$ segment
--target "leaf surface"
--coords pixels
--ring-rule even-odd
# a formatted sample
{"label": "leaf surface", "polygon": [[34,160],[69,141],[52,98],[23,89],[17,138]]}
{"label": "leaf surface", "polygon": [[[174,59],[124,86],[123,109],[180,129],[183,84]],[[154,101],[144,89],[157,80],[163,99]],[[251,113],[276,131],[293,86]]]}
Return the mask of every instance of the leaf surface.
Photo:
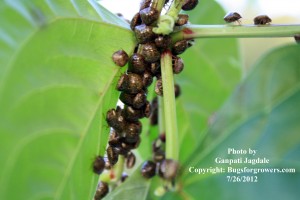
{"label": "leaf surface", "polygon": [[[256,174],[248,173],[228,173],[228,167],[236,168],[271,168],[300,170],[300,160],[298,155],[300,151],[300,137],[299,133],[300,127],[299,121],[300,115],[300,60],[299,56],[300,46],[293,45],[280,48],[275,50],[264,57],[257,63],[253,70],[237,89],[218,113],[215,122],[207,132],[204,140],[193,153],[188,161],[185,165],[187,167],[183,171],[185,190],[189,195],[194,196],[201,194],[198,199],[281,199],[285,198],[293,200],[299,198],[299,191],[298,187],[300,178],[298,173],[260,173]],[[258,157],[269,159],[269,163],[252,165],[247,163],[232,165],[215,163],[218,157],[226,159],[240,158],[257,159]],[[227,176],[244,176],[258,176],[258,183],[231,183],[227,181]],[[208,173],[204,175],[189,172],[189,167],[202,168],[224,168],[225,173],[217,174]],[[257,150],[257,154],[254,156],[248,154],[228,154],[228,148],[233,148],[236,150],[244,150],[249,151],[249,148]]]}
{"label": "leaf surface", "polygon": [[121,71],[111,60],[112,53],[122,48],[129,54],[133,53],[134,37],[127,24],[103,8],[93,1],[64,1],[60,0],[10,1],[6,0],[0,3],[0,126],[0,139],[1,143],[0,160],[1,169],[0,176],[0,199],[92,199],[98,177],[92,173],[91,164],[95,156],[104,153],[109,130],[105,120],[105,114],[108,109],[115,107],[118,97],[118,92],[114,89]]}
{"label": "leaf surface", "polygon": [[[214,119],[215,114],[225,101],[241,78],[241,64],[237,39],[197,39],[192,47],[185,52],[182,56],[185,66],[183,72],[176,76],[176,82],[180,85],[182,93],[177,102],[177,117],[180,141],[180,160],[183,162],[188,157],[195,147],[202,139],[204,132]],[[191,23],[196,24],[224,24],[223,17],[225,13],[218,3],[212,1],[202,0],[193,11],[186,13],[189,14]]]}

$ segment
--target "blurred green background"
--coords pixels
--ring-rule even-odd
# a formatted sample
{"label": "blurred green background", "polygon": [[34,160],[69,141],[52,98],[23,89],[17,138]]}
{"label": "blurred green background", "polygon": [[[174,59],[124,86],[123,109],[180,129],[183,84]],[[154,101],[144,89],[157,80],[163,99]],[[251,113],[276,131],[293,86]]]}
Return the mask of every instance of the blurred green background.
{"label": "blurred green background", "polygon": [[[104,116],[108,109],[115,107],[119,93],[114,89],[120,74],[125,71],[115,66],[111,59],[112,53],[121,48],[131,54],[135,45],[135,39],[127,24],[92,0],[88,1],[75,0],[71,1],[9,0],[0,2],[0,165],[0,200],[38,199],[47,200],[92,199],[99,178],[91,171],[91,164],[95,155],[104,154],[109,132]],[[159,197],[155,195],[155,190],[164,183],[157,176],[152,180],[146,180],[141,177],[138,167],[132,173],[127,181],[108,195],[106,199],[272,199],[298,199],[299,193],[300,112],[300,69],[299,46],[295,45],[292,38],[246,39],[232,39],[205,39],[197,40],[195,45],[182,55],[186,66],[183,72],[175,77],[182,89],[182,95],[177,101],[177,112],[179,135],[181,172],[178,181],[179,191]],[[220,166],[214,163],[216,156],[231,157],[225,153],[229,147],[240,149],[254,148],[258,150],[259,156],[269,158],[272,164],[264,167],[294,167],[297,173],[276,175],[259,174],[259,183],[239,184],[228,183],[225,175],[196,175],[188,172],[190,165],[202,168]],[[192,23],[200,24],[223,24],[224,9],[214,1],[202,0],[194,11],[189,12]],[[151,142],[158,134],[157,127],[150,127],[148,120],[143,120],[142,145],[136,152],[140,162],[151,158]],[[257,3],[270,1],[240,1],[245,3],[241,8],[239,2],[231,3],[226,9],[241,12],[243,16],[243,24],[251,23],[252,18],[259,14],[269,14],[266,10],[258,10]],[[270,13],[274,23],[299,23],[299,16],[287,15],[287,1],[279,5],[283,15]],[[123,1],[119,1],[118,5],[122,7]]]}

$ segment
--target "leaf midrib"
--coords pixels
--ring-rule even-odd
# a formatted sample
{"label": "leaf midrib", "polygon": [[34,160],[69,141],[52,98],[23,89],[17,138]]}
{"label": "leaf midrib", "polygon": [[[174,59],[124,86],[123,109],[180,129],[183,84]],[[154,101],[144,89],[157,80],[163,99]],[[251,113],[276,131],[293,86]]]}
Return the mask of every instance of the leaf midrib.
{"label": "leaf midrib", "polygon": [[64,176],[63,177],[61,183],[58,187],[57,191],[54,196],[54,199],[58,199],[60,198],[66,185],[68,179],[71,174],[72,169],[74,166],[74,164],[79,153],[84,140],[92,123],[92,122],[95,117],[97,113],[97,110],[101,107],[103,99],[109,88],[114,78],[118,72],[119,71],[118,69],[114,69],[114,71],[113,75],[110,79],[105,86],[100,98],[96,105],[94,110],[92,113],[91,117],[88,121],[87,125],[82,133],[79,141],[75,151],[74,155],[70,161]]}

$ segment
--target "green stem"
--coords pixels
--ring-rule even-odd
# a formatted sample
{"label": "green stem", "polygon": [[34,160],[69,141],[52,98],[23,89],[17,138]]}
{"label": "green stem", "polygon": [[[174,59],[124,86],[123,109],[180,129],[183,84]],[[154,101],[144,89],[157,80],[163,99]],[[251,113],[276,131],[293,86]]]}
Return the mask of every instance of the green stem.
{"label": "green stem", "polygon": [[166,158],[172,159],[174,160],[178,160],[179,156],[178,149],[179,151],[178,142],[177,123],[176,112],[176,108],[174,90],[174,81],[172,65],[172,56],[171,51],[167,50],[162,53],[161,60],[161,69],[163,88],[163,92],[164,114],[165,123],[166,139]]}
{"label": "green stem", "polygon": [[119,154],[119,158],[118,161],[115,166],[114,166],[112,170],[114,170],[115,178],[114,177],[113,181],[117,182],[121,179],[123,171],[124,171],[124,164],[125,160],[124,156],[120,155]]}
{"label": "green stem", "polygon": [[151,3],[151,7],[156,9],[159,13],[161,13],[163,6],[164,8],[164,2],[166,1],[162,0],[153,0],[152,5]]}
{"label": "green stem", "polygon": [[292,37],[295,35],[300,33],[300,25],[263,25],[259,26],[253,25],[185,25],[180,31],[172,33],[171,35],[173,42],[185,39],[204,38],[232,38],[230,37],[239,38],[265,37]]}
{"label": "green stem", "polygon": [[178,15],[181,10],[182,6],[185,1],[186,0],[173,0],[172,4],[171,4],[170,8],[166,14],[174,18],[175,19],[177,19]]}
{"label": "green stem", "polygon": [[153,33],[167,35],[173,32],[174,25],[178,17],[178,15],[184,2],[184,0],[173,0],[172,4],[171,4],[170,8],[166,14],[161,16],[160,17],[158,21],[158,27],[153,28]]}
{"label": "green stem", "polygon": [[159,134],[163,133],[164,131],[165,133],[165,121],[164,114],[165,112],[163,98],[159,96],[158,97],[158,117],[159,123],[158,121],[159,127]]}
{"label": "green stem", "polygon": [[[99,180],[104,182],[109,183],[112,188],[115,188],[118,181],[121,179],[124,168],[124,164],[125,160],[124,156],[120,155],[117,163],[113,167],[111,170],[105,171],[100,175]],[[114,174],[114,178],[112,180],[111,178],[111,174],[112,170]]]}

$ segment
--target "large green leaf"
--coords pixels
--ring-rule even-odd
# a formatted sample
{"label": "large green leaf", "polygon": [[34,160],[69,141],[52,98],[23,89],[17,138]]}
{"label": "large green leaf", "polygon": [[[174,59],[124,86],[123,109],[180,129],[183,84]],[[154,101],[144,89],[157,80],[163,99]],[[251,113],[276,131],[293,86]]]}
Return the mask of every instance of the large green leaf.
{"label": "large green leaf", "polygon": [[[223,107],[217,114],[215,122],[206,134],[204,141],[198,147],[184,166],[183,173],[184,178],[183,183],[186,193],[199,199],[298,199],[300,194],[299,190],[300,176],[298,172],[300,169],[300,161],[299,157],[300,147],[300,125],[299,121],[300,117],[300,59],[299,55],[300,49],[298,45],[284,47],[275,50],[266,56],[255,66],[253,70],[246,79],[236,90]],[[270,160],[270,164],[259,164],[255,165],[247,164],[234,165],[233,167],[264,168],[294,168],[297,173],[289,173],[269,174],[265,173],[257,174],[258,179],[258,183],[228,183],[226,177],[228,175],[237,175],[228,173],[199,175],[188,171],[189,167],[206,168],[222,167],[227,171],[228,164],[218,164],[214,162],[216,157],[227,158],[233,158],[246,157],[251,158],[264,157]],[[227,152],[228,148],[243,149],[248,150],[248,148],[255,149],[259,152],[254,156],[248,155],[229,155]],[[239,174],[242,175],[254,175],[252,174]]]}
{"label": "large green leaf", "polygon": [[0,129],[0,163],[1,167],[0,178],[0,199],[91,199],[95,190],[98,177],[92,173],[91,164],[95,155],[104,153],[106,143],[109,130],[105,122],[104,113],[110,108],[114,107],[118,96],[115,87],[120,68],[111,61],[111,56],[113,52],[122,48],[131,54],[134,46],[134,37],[126,24],[93,1],[74,0],[70,1],[60,0],[50,1],[30,0],[8,1],[0,1]]}

